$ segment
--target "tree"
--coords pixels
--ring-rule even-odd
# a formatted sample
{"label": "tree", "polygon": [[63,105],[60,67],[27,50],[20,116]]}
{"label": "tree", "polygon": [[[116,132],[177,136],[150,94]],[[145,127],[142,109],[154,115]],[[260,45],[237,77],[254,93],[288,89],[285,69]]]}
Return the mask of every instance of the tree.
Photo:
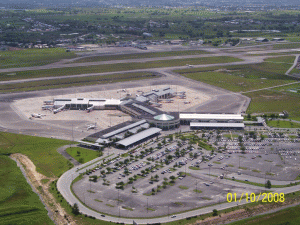
{"label": "tree", "polygon": [[266,188],[270,189],[272,185],[271,186],[271,182],[272,181],[268,180],[265,185]]}
{"label": "tree", "polygon": [[172,183],[174,183],[176,178],[174,177],[176,176],[170,176],[171,182]]}
{"label": "tree", "polygon": [[217,209],[213,209],[213,216],[217,216],[218,214],[218,210]]}
{"label": "tree", "polygon": [[91,176],[89,178],[90,181],[97,182],[97,178],[99,178],[95,175]]}
{"label": "tree", "polygon": [[84,158],[80,157],[82,158],[79,158],[78,162],[82,164],[83,162],[84,164]]}
{"label": "tree", "polygon": [[79,208],[77,203],[75,203],[72,208],[72,213],[76,215],[77,215],[81,212],[79,212]]}

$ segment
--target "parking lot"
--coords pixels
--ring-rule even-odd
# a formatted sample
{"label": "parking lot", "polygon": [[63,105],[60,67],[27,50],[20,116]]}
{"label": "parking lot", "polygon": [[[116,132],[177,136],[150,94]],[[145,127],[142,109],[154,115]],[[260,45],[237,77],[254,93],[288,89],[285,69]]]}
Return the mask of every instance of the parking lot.
{"label": "parking lot", "polygon": [[[99,165],[96,170],[74,184],[73,189],[77,196],[90,207],[104,213],[132,217],[137,217],[158,216],[201,207],[208,205],[226,201],[226,196],[228,192],[240,194],[243,192],[258,192],[259,188],[255,187],[251,188],[241,184],[233,182],[229,183],[226,179],[220,179],[220,177],[208,176],[210,172],[218,171],[219,173],[224,172],[220,167],[225,164],[236,163],[235,157],[228,154],[211,154],[211,152],[199,147],[195,144],[189,145],[187,141],[179,141],[180,147],[177,140],[168,142],[166,144],[158,145],[163,142],[155,140],[143,148],[135,149],[129,156],[123,157],[120,156],[112,161]],[[89,176],[96,175],[100,177],[97,182],[89,181]],[[121,182],[125,183],[122,188],[117,189],[116,186],[122,187]],[[107,167],[110,168],[108,173]],[[213,162],[219,162],[219,164]]]}

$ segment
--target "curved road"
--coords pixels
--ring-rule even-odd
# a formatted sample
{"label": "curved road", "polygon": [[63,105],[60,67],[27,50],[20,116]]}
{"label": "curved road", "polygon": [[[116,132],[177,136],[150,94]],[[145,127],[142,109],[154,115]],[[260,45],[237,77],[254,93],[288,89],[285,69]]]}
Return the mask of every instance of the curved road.
{"label": "curved road", "polygon": [[[139,224],[143,224],[164,223],[182,219],[189,217],[196,216],[208,213],[211,213],[213,209],[221,210],[233,207],[239,205],[243,205],[248,203],[245,198],[239,202],[223,203],[218,205],[210,206],[203,208],[177,214],[175,218],[171,218],[168,216],[157,218],[136,219],[124,218],[120,218],[113,216],[108,216],[102,217],[100,213],[92,210],[81,203],[73,194],[71,190],[71,183],[83,170],[77,171],[77,168],[73,168],[62,175],[59,179],[57,183],[57,187],[61,194],[67,201],[71,205],[78,204],[80,212],[96,218],[101,220],[114,222],[116,223],[121,222],[127,224],[132,224],[133,220]],[[291,187],[271,189],[274,192],[283,193],[287,194],[292,192],[299,191],[300,187],[298,186],[293,186]],[[250,187],[251,185],[240,183],[235,182],[230,180],[223,180],[222,182],[230,184],[234,184],[242,187]],[[89,162],[79,167],[81,168],[87,165],[90,165],[86,169],[92,168],[96,165],[91,165],[90,166],[91,162]],[[94,159],[92,162],[95,162],[102,158],[101,156],[100,158]],[[266,188],[254,187],[263,191]],[[205,176],[203,173],[201,176]],[[272,179],[271,182],[275,182]]]}

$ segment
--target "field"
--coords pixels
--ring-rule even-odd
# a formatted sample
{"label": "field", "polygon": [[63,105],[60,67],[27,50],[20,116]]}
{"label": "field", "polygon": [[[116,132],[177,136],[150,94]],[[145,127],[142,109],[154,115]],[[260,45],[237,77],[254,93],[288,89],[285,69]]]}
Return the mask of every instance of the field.
{"label": "field", "polygon": [[152,61],[145,63],[133,63],[127,64],[129,63],[109,64],[103,65],[82,67],[60,68],[41,70],[35,70],[25,71],[10,73],[0,73],[0,80],[4,81],[5,80],[28,79],[31,78],[55,76],[62,76],[83,74],[87,74],[92,73],[122,71],[138,69],[156,68],[167,67],[180,66],[184,66],[187,64],[199,65],[204,64],[225,63],[241,61],[241,60],[236,58],[230,57],[224,57],[208,57],[198,58],[182,59],[170,60],[156,61]]}
{"label": "field", "polygon": [[99,153],[100,155],[99,151],[91,150],[83,148],[77,147],[66,148],[66,152],[76,160],[81,163],[85,163],[100,156]]}
{"label": "field", "polygon": [[0,180],[1,178],[0,187],[0,220],[2,225],[14,224],[31,225],[39,225],[54,224],[50,219],[47,214],[47,212],[40,200],[38,196],[32,191],[31,187],[27,182],[20,170],[17,166],[15,162],[8,157],[9,156],[0,155]]}
{"label": "field", "polygon": [[277,44],[273,46],[273,49],[289,49],[298,48],[300,47],[300,43],[289,43],[285,44]]}
{"label": "field", "polygon": [[262,224],[267,225],[279,224],[286,225],[298,225],[300,222],[300,206],[297,206],[279,211],[275,213],[268,214],[247,219],[232,223],[229,224],[233,225],[258,225]]}
{"label": "field", "polygon": [[131,59],[149,58],[160,57],[176,56],[187,55],[193,55],[206,54],[210,53],[205,51],[199,50],[189,50],[191,51],[186,50],[184,51],[174,51],[164,52],[144,53],[129,54],[119,55],[100,56],[88,57],[84,58],[73,61],[73,63],[93,62],[102,61],[118,60]]}
{"label": "field", "polygon": [[31,91],[36,90],[42,90],[49,89],[62,88],[78,86],[101,84],[116,82],[123,82],[131,80],[147,79],[157,77],[159,77],[150,72],[142,72],[138,73],[134,73],[116,74],[101,76],[92,76],[86,77],[68,78],[39,81],[34,81],[23,83],[8,84],[0,85],[0,92],[4,93],[11,92]]}
{"label": "field", "polygon": [[283,91],[281,91],[277,89],[271,89],[269,90],[265,90],[244,94],[252,99],[249,106],[247,110],[247,113],[277,113],[281,112],[285,110],[289,112],[289,119],[294,119],[298,120],[300,116],[300,106],[299,104],[300,98],[299,94],[298,96],[291,93],[287,93]]}
{"label": "field", "polygon": [[291,66],[295,58],[294,56],[283,56],[285,57],[270,58],[266,60],[262,64],[244,65],[240,65],[220,67],[216,67],[198,68],[193,69],[177,70],[180,74],[186,77],[206,83],[226,89],[236,92],[247,91],[263,88],[270,87],[277,85],[294,82],[296,79],[289,77],[285,76],[284,74]]}
{"label": "field", "polygon": [[68,141],[59,140],[47,138],[29,136],[23,135],[0,132],[0,153],[3,154],[21,153],[29,157],[31,161],[35,164],[37,171],[43,174],[48,177],[58,177],[64,172],[68,170],[74,166],[71,163],[56,151],[57,148],[64,145],[70,144],[70,142]]}
{"label": "field", "polygon": [[4,51],[0,52],[0,69],[9,68],[25,67],[38,66],[44,65],[56,62],[61,60],[62,59],[66,59],[75,58],[76,54],[72,52],[66,52],[66,50],[61,48],[52,48],[48,49],[28,49],[13,51]]}
{"label": "field", "polygon": [[272,127],[281,128],[300,128],[300,123],[296,123],[288,121],[274,120],[270,121],[267,121],[267,125]]}

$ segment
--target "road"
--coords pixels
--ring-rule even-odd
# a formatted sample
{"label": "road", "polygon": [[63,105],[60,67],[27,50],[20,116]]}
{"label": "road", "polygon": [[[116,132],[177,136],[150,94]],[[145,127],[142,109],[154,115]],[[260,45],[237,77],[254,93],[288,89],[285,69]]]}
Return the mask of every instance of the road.
{"label": "road", "polygon": [[293,64],[289,70],[284,74],[286,75],[290,75],[289,72],[290,74],[291,70],[295,68],[299,60],[299,55],[296,55],[296,57]]}

